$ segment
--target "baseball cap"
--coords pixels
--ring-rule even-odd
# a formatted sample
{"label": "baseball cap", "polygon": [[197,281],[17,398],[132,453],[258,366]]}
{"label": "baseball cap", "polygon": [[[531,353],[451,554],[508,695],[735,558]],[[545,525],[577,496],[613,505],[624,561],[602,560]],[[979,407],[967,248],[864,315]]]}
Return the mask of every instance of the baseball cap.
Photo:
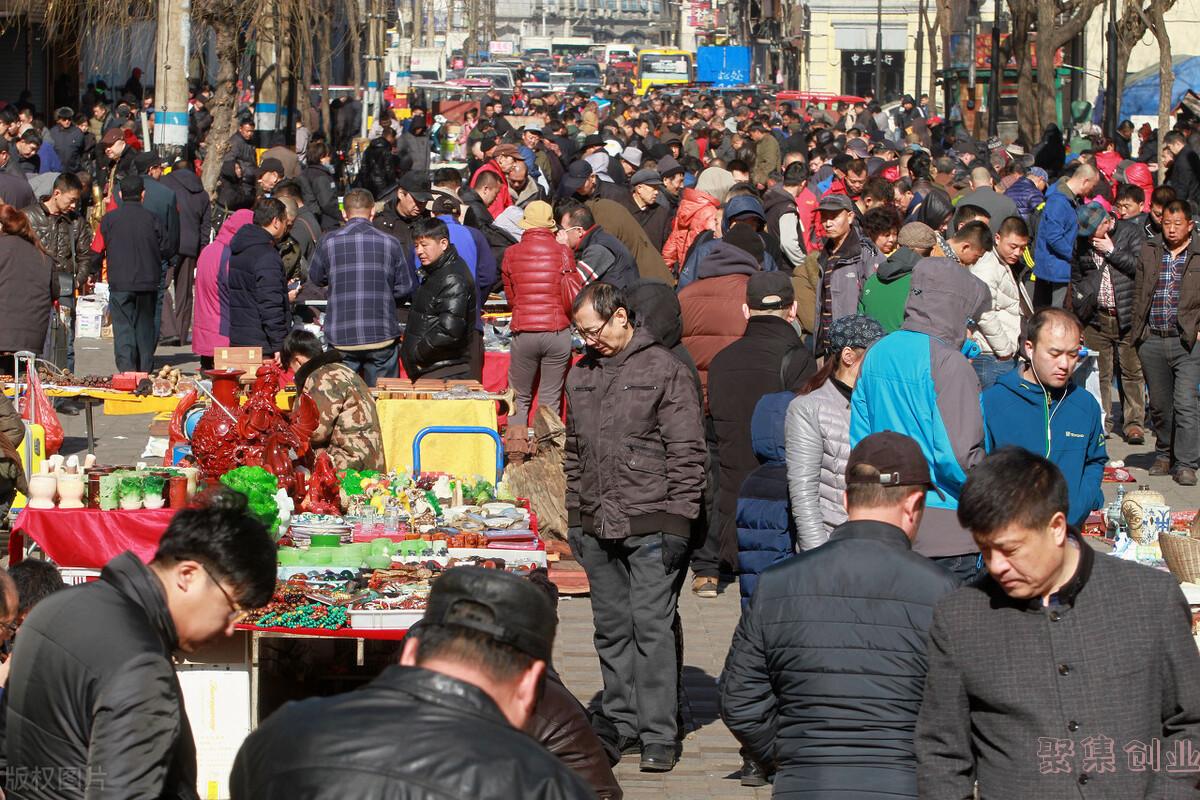
{"label": "baseball cap", "polygon": [[782,272],[774,271],[770,272],[757,272],[751,275],[747,282],[747,306],[753,310],[779,310],[788,308],[795,300],[794,288],[791,279]]}
{"label": "baseball cap", "polygon": [[150,169],[163,166],[163,161],[160,156],[152,152],[144,152],[138,154],[134,159],[133,163],[135,168],[139,174],[146,174]]}
{"label": "baseball cap", "polygon": [[631,186],[636,186],[646,184],[654,186],[662,187],[663,185],[661,176],[655,170],[645,169],[640,169],[631,176],[630,183]]}
{"label": "baseball cap", "polygon": [[399,182],[398,187],[406,192],[419,202],[427,202],[433,199],[429,174],[423,171],[411,171],[402,176]]}
{"label": "baseball cap", "polygon": [[538,134],[540,137],[543,133],[543,127],[541,123],[536,121],[531,121],[526,123],[522,129],[523,132],[530,132]]}
{"label": "baseball cap", "polygon": [[[865,436],[851,452],[846,467],[845,484],[880,484],[886,486],[926,486],[945,500],[944,494],[933,484],[927,462],[917,442],[908,436],[892,431],[884,431]],[[862,466],[870,466],[873,470],[857,470]]]}
{"label": "baseball cap", "polygon": [[592,165],[585,161],[581,160],[571,163],[560,183],[560,196],[569,197],[575,194],[594,173]]}
{"label": "baseball cap", "polygon": [[114,127],[105,132],[100,140],[100,144],[103,148],[107,148],[119,141],[123,141],[124,137],[122,130],[119,128]]}
{"label": "baseball cap", "polygon": [[527,580],[505,571],[472,566],[450,568],[433,582],[422,623],[461,627],[485,634],[495,641],[508,645],[538,660],[550,661],[557,624],[556,614],[546,593]]}
{"label": "baseball cap", "polygon": [[830,194],[822,198],[818,207],[818,211],[855,211],[855,206],[848,196],[840,194]]}
{"label": "baseball cap", "polygon": [[1047,171],[1043,168],[1035,166],[1029,169],[1028,176],[1039,178],[1044,181],[1048,181],[1049,177]]}

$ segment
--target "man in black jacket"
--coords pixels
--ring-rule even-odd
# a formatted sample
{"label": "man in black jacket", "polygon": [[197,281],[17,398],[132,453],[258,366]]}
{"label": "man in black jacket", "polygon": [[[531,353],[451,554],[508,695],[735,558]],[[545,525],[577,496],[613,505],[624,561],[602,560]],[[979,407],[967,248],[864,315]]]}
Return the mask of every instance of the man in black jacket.
{"label": "man in black jacket", "polygon": [[318,141],[309,145],[306,155],[306,165],[301,177],[302,186],[305,188],[304,203],[313,208],[318,217],[323,232],[335,229],[343,223],[343,217],[337,200],[338,188],[332,164],[332,156],[326,144]]}
{"label": "man in black jacket", "polygon": [[169,271],[178,254],[180,239],[180,217],[176,195],[171,189],[159,182],[163,172],[163,161],[158,155],[149,152],[138,154],[133,161],[134,170],[143,180],[145,190],[143,206],[158,218],[163,234],[166,247],[160,267],[160,278],[157,303],[154,318],[154,327],[157,335],[161,328],[163,308],[163,298],[166,294]]}
{"label": "man in black jacket", "polygon": [[926,641],[936,602],[958,585],[955,577],[911,549],[923,516],[926,489],[932,486],[928,465],[916,441],[891,431],[869,435],[851,452],[846,469],[848,521],[835,529],[827,543],[763,571],[751,604],[737,627],[721,680],[722,719],[755,760],[777,773],[774,782],[775,796],[854,797],[863,800],[917,797],[916,756],[913,739],[927,666]]}
{"label": "man in black jacket", "polygon": [[117,370],[151,372],[158,335],[155,319],[162,265],[168,247],[162,227],[157,217],[143,206],[144,186],[141,176],[131,175],[122,180],[120,187],[122,204],[102,217],[98,236],[93,244],[91,272],[98,275],[106,255],[108,262],[109,302],[113,325],[114,353]]}
{"label": "man in black jacket", "polygon": [[405,640],[400,661],[362,689],[331,697],[310,699],[285,705],[248,737],[237,755],[229,783],[233,800],[313,800],[335,796],[351,798],[471,798],[475,800],[582,800],[596,797],[588,784],[521,730],[536,708],[550,658],[557,621],[547,596],[527,581],[503,571],[461,566],[446,572],[433,584],[424,618]]}
{"label": "man in black jacket", "polygon": [[202,247],[208,243],[208,234],[211,228],[211,210],[209,197],[196,173],[190,169],[187,160],[176,160],[175,167],[158,181],[175,193],[179,222],[179,244],[177,257],[170,266],[167,277],[167,284],[171,289],[170,297],[164,293],[161,334],[165,345],[188,345],[191,337],[194,276],[197,258]]}
{"label": "man in black jacket", "polygon": [[373,226],[392,235],[400,241],[405,253],[411,253],[414,246],[411,227],[418,219],[429,216],[427,205],[433,198],[429,173],[410,172],[403,176],[394,190],[382,199],[385,203],[383,210],[374,217]]}
{"label": "man in black jacket", "polygon": [[275,585],[275,548],[263,525],[248,513],[245,496],[225,490],[203,507],[179,511],[171,521],[149,565],[128,551],[109,562],[97,581],[46,597],[21,624],[6,693],[8,797],[32,800],[81,800],[85,798],[196,798],[196,751],[172,657],[177,650],[190,654],[211,641],[232,635],[237,620],[270,600]]}
{"label": "man in black jacket", "polygon": [[449,240],[449,232],[445,222],[437,218],[423,218],[412,224],[412,234],[417,257],[421,264],[422,283],[414,295],[400,352],[400,356],[407,375],[414,380],[422,377],[456,379],[470,378],[469,348],[470,334],[474,329],[476,302],[475,284],[469,268]]}
{"label": "man in black jacket", "polygon": [[68,107],[62,107],[56,110],[55,126],[50,130],[48,135],[57,154],[65,172],[75,173],[81,170],[83,166],[82,159],[84,144],[84,133],[74,123],[74,111]]}
{"label": "man in black jacket", "polygon": [[275,245],[289,232],[285,208],[279,200],[268,198],[259,201],[254,208],[254,223],[238,230],[231,242],[228,275],[229,338],[232,346],[261,347],[264,358],[278,353],[289,330],[289,305],[283,261]]}
{"label": "man in black jacket", "polygon": [[[744,335],[716,355],[708,368],[708,402],[716,437],[720,472],[717,505],[720,523],[719,542],[723,553],[736,552],[736,510],[738,494],[744,480],[759,464],[751,442],[750,422],[758,401],[766,394],[779,391],[798,391],[816,370],[815,361],[793,325],[797,309],[791,279],[783,272],[758,272],[750,276],[746,286],[746,300],[741,309],[748,321]],[[702,597],[715,597],[718,578],[698,575],[692,590]]]}

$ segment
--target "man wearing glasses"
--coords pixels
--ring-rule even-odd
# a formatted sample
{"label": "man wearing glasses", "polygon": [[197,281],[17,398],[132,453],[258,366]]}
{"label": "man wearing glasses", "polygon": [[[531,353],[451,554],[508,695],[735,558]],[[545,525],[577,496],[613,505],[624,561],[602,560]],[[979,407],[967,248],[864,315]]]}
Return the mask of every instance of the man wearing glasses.
{"label": "man wearing glasses", "polygon": [[247,513],[246,497],[224,489],[203,507],[182,510],[174,517],[149,565],[128,551],[109,562],[97,581],[51,595],[38,604],[24,621],[12,658],[7,697],[8,796],[23,798],[195,798],[197,774],[195,749],[172,659],[173,652],[193,653],[208,642],[233,634],[235,624],[250,610],[268,603],[275,586],[275,548],[263,525]]}
{"label": "man wearing glasses", "polygon": [[590,581],[596,645],[604,684],[600,712],[592,722],[610,752],[640,751],[643,772],[671,771],[678,759],[676,634],[673,627],[678,595],[688,566],[690,522],[697,516],[705,480],[706,447],[696,382],[686,366],[642,327],[636,327],[623,290],[601,281],[584,287],[571,309],[575,330],[588,346],[587,355],[570,371],[567,381],[568,410],[565,464],[571,548]]}

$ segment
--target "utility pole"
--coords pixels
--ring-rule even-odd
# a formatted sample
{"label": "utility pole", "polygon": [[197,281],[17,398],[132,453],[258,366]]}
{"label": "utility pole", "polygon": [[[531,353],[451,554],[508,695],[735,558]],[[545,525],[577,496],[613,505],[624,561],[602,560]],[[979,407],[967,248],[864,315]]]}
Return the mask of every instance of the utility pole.
{"label": "utility pole", "polygon": [[988,137],[996,137],[998,133],[998,128],[1004,60],[1000,51],[1000,38],[1001,4],[1000,0],[995,0],[991,36],[991,71],[989,91],[988,116]]}
{"label": "utility pole", "polygon": [[925,16],[925,6],[926,0],[919,0],[918,5],[918,27],[915,46],[916,52],[916,91],[913,96],[919,101],[922,90],[923,84],[924,50],[924,36],[926,19]]}
{"label": "utility pole", "polygon": [[1108,42],[1106,80],[1104,124],[1104,134],[1111,140],[1115,140],[1117,133],[1119,99],[1116,94],[1118,81],[1117,70],[1118,66],[1117,17],[1117,5],[1116,0],[1109,0],[1109,19],[1107,29]]}
{"label": "utility pole", "polygon": [[883,91],[882,70],[882,0],[877,0],[877,27],[875,47],[875,74],[874,78],[875,96],[876,103],[884,103]]}
{"label": "utility pole", "polygon": [[190,8],[188,0],[158,0],[158,13],[156,51],[154,144],[160,155],[176,154],[186,147],[188,139],[188,90],[187,71],[190,36]]}

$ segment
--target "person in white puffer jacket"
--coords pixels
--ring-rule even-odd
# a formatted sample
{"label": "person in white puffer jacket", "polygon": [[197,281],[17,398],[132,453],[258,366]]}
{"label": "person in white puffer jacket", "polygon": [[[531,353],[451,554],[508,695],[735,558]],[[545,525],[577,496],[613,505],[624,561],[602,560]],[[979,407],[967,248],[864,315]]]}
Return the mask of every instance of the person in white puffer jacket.
{"label": "person in white puffer jacket", "polygon": [[994,248],[969,267],[972,274],[987,284],[992,296],[992,307],[982,315],[971,338],[980,346],[980,354],[971,361],[984,391],[989,388],[1003,375],[1015,368],[1023,315],[1021,290],[1012,270],[1020,262],[1022,254],[1029,241],[1028,227],[1020,217],[1009,217],[1002,222],[997,230]]}
{"label": "person in white puffer jacket", "polygon": [[846,463],[851,450],[849,438],[850,399],[867,348],[885,334],[882,326],[872,318],[862,315],[848,315],[835,320],[830,328],[830,353],[821,369],[789,405],[785,425],[786,458],[788,487],[800,550],[810,550],[824,543],[834,528],[846,520],[844,501]]}

